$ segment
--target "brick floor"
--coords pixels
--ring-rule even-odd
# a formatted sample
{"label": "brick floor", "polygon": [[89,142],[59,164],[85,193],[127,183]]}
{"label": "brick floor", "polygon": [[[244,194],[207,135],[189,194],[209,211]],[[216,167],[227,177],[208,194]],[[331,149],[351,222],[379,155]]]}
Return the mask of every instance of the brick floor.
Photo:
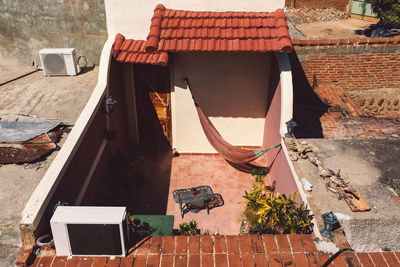
{"label": "brick floor", "polygon": [[[328,139],[359,139],[396,137],[400,136],[400,114],[391,112],[385,109],[384,112],[374,112],[373,109],[383,110],[383,105],[381,100],[373,100],[363,101],[362,106],[357,105],[345,90],[336,86],[319,86],[314,89],[317,98],[306,97],[295,104],[294,114],[300,128],[296,137],[322,137]],[[397,109],[400,103],[392,101],[394,106],[392,110]]]}
{"label": "brick floor", "polygon": [[[164,244],[173,242],[175,245],[166,250],[134,249],[127,257],[114,259],[106,258],[74,257],[70,259],[55,256],[54,250],[44,248],[31,266],[51,267],[60,266],[89,266],[93,267],[112,266],[177,266],[214,266],[218,267],[229,266],[320,266],[326,262],[332,254],[327,254],[318,252],[310,235],[255,235],[233,236],[216,235],[218,236],[184,237],[180,236],[172,237],[151,237],[150,243]],[[334,260],[334,266],[389,266],[400,266],[400,253],[388,252],[357,253],[353,252],[345,252]],[[276,247],[275,251],[271,249],[270,243],[274,243]],[[203,240],[207,245],[202,245]],[[194,250],[189,248],[199,248]],[[227,252],[224,244],[226,244]]]}
{"label": "brick floor", "polygon": [[[251,185],[254,181],[254,177],[246,173],[237,170],[230,165],[218,154],[205,155],[197,154],[183,154],[178,157],[172,159],[169,189],[166,214],[169,215],[174,215],[174,229],[178,229],[180,223],[192,220],[196,221],[203,234],[205,232],[210,234],[235,235],[239,233],[241,221],[245,205],[238,203],[243,200],[244,190],[251,191]],[[184,218],[182,219],[179,205],[174,200],[172,194],[174,190],[179,189],[192,187],[202,185],[210,185],[214,193],[219,195],[220,204],[210,210],[208,215],[205,208],[196,213],[188,212],[184,214]],[[260,157],[258,164],[265,164],[264,159]]]}
{"label": "brick floor", "polygon": [[[135,178],[133,183],[128,178],[118,183],[111,183],[108,179],[95,181],[89,188],[82,205],[93,206],[126,206],[129,212],[134,215],[145,214],[174,215],[174,229],[178,229],[180,223],[195,220],[203,233],[229,235],[235,235],[239,233],[245,204],[241,204],[245,190],[250,191],[255,178],[250,174],[239,171],[230,165],[218,154],[182,154],[174,158],[170,149],[151,144],[135,145],[129,150],[136,152],[130,154],[129,162],[122,161],[120,168],[131,172],[132,166],[136,166],[145,173],[143,177]],[[174,190],[209,184],[216,196],[208,215],[206,209],[202,209],[197,212],[186,212],[182,220],[179,204],[174,201],[172,194]],[[256,160],[259,165],[267,166],[263,156]],[[254,149],[260,147],[250,147]],[[120,188],[124,188],[123,193]]]}

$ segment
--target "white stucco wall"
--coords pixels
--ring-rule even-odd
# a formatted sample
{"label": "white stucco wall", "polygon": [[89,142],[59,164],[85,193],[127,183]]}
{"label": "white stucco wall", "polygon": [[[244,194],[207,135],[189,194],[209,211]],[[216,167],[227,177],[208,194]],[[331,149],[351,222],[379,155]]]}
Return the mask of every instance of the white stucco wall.
{"label": "white stucco wall", "polygon": [[180,152],[200,152],[204,153],[215,152],[207,140],[201,127],[197,113],[189,91],[181,78],[188,77],[198,103],[204,112],[208,116],[225,140],[234,145],[242,145],[257,146],[262,144],[268,90],[271,53],[176,53],[173,58],[173,80],[172,105],[174,109],[172,120],[174,125],[174,146]]}
{"label": "white stucco wall", "polygon": [[276,56],[278,57],[280,73],[281,89],[281,113],[280,132],[283,137],[286,132],[287,134],[287,129],[286,122],[293,118],[293,86],[291,68],[289,59],[288,54],[283,52],[284,53],[277,53]]}
{"label": "white stucco wall", "polygon": [[107,28],[109,36],[112,36],[117,33],[122,33],[126,37],[141,40],[145,40],[149,32],[150,24],[154,9],[158,3],[162,3],[166,8],[175,9],[198,11],[267,11],[271,12],[284,7],[284,0],[255,0],[251,1],[237,0],[105,0],[105,4],[107,23]]}

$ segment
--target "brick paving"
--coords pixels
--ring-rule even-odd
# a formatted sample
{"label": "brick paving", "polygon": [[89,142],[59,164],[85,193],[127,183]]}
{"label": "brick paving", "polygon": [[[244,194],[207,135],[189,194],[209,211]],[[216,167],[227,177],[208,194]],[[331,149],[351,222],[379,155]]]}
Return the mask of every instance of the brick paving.
{"label": "brick paving", "polygon": [[[321,112],[321,107],[315,106],[308,106],[305,113],[310,112],[320,113],[319,121],[323,137],[327,139],[360,139],[398,137],[400,136],[400,114],[391,112],[381,113],[373,113],[374,108],[380,109],[379,103],[383,106],[383,101],[365,101],[361,107],[357,105],[345,90],[336,86],[322,85],[324,86],[317,86],[314,90],[320,100],[326,106],[326,110]],[[300,123],[307,123],[305,120]],[[370,108],[368,103],[372,103]],[[298,116],[301,118],[301,114]]]}
{"label": "brick paving", "polygon": [[[69,266],[88,266],[92,267],[131,266],[207,266],[214,266],[218,267],[231,266],[320,266],[326,262],[332,254],[320,253],[315,246],[311,235],[243,235],[239,236],[229,235],[218,235],[214,236],[181,236],[153,237],[130,249],[127,257],[114,259],[103,257],[74,257],[70,259],[55,256],[55,250],[48,248],[43,249],[30,266],[42,267]],[[335,259],[330,266],[375,266],[400,266],[400,252],[373,252],[369,253],[361,252],[345,252]]]}
{"label": "brick paving", "polygon": [[[178,229],[180,223],[195,220],[198,224],[199,229],[204,233],[226,235],[235,235],[239,233],[241,221],[243,218],[244,204],[239,204],[240,201],[244,200],[243,196],[245,190],[249,191],[254,178],[252,175],[242,172],[234,168],[230,165],[218,154],[182,154],[178,157],[172,159],[166,214],[174,216],[174,229]],[[183,220],[181,217],[181,212],[178,204],[174,200],[172,194],[174,190],[179,189],[192,187],[201,185],[209,185],[218,197],[212,203],[214,207],[210,211],[208,215],[205,208],[196,213],[190,212],[185,213]],[[267,166],[264,157],[257,159],[257,163],[263,166]],[[260,147],[251,147],[255,150]]]}

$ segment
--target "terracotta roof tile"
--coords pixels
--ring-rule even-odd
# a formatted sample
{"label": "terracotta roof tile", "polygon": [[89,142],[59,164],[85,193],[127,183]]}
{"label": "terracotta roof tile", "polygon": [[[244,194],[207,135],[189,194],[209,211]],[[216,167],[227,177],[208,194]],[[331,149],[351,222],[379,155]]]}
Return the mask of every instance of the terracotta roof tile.
{"label": "terracotta roof tile", "polygon": [[113,46],[113,57],[119,62],[124,62],[146,64],[150,64],[157,65],[166,66],[168,62],[168,56],[167,52],[163,52],[159,51],[152,53],[146,52],[145,47],[146,41],[142,40],[125,39],[125,37],[121,34],[117,34]]}
{"label": "terracotta roof tile", "polygon": [[166,9],[161,3],[155,8],[151,23],[150,31],[145,46],[146,52],[165,51],[163,52],[174,51],[254,51],[260,52],[275,51],[285,51],[289,52],[293,49],[288,31],[288,27],[283,10],[279,9],[274,12],[220,12],[198,11],[190,11]]}

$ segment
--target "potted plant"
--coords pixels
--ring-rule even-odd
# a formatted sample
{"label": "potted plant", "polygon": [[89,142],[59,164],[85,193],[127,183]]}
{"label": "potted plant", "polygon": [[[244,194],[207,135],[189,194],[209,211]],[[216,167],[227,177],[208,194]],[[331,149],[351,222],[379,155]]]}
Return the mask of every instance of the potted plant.
{"label": "potted plant", "polygon": [[184,222],[182,222],[179,226],[178,233],[181,235],[189,236],[192,235],[197,235],[201,232],[200,231],[197,226],[197,222],[194,220],[193,220],[188,223]]}

